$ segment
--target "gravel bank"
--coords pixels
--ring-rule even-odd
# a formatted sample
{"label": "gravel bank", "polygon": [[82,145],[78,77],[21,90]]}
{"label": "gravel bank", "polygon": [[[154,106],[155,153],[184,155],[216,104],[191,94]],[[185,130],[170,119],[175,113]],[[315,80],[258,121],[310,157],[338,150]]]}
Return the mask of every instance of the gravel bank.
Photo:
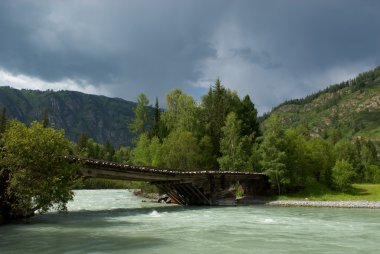
{"label": "gravel bank", "polygon": [[363,200],[347,201],[318,201],[298,200],[282,200],[278,201],[270,201],[266,202],[262,201],[260,203],[270,206],[290,206],[311,207],[326,207],[347,208],[380,208],[380,202],[378,201],[367,201]]}

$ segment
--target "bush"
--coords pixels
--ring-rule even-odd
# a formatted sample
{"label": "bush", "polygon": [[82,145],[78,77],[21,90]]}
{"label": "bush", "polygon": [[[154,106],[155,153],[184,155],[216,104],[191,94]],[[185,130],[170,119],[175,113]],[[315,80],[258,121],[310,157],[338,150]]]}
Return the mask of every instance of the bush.
{"label": "bush", "polygon": [[365,182],[370,183],[380,183],[380,168],[376,165],[366,165],[364,171],[364,178]]}
{"label": "bush", "polygon": [[356,175],[352,165],[348,162],[344,160],[340,160],[339,162],[338,160],[332,170],[332,180],[333,186],[336,190],[341,191],[348,191],[350,188],[354,180]]}

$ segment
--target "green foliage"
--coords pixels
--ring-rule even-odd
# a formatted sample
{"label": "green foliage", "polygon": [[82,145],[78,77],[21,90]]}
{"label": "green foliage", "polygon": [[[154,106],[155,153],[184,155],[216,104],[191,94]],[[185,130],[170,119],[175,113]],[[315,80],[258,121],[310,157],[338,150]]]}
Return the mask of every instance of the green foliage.
{"label": "green foliage", "polygon": [[248,95],[246,95],[241,102],[238,111],[237,110],[238,117],[242,122],[242,124],[241,135],[251,137],[252,139],[253,140],[262,135],[257,117],[257,111],[253,103]]}
{"label": "green foliage", "polygon": [[323,184],[327,186],[331,186],[331,170],[335,163],[336,159],[334,152],[332,143],[329,142],[320,138],[315,138],[308,141],[306,145],[306,166],[308,173],[311,178],[319,183]]}
{"label": "green foliage", "polygon": [[167,136],[167,131],[166,127],[163,122],[161,118],[161,112],[158,101],[158,98],[156,97],[155,107],[154,109],[153,122],[152,126],[150,130],[150,136],[153,137],[157,137],[161,140],[165,137]]}
{"label": "green foliage", "polygon": [[147,108],[149,104],[149,101],[145,94],[141,93],[138,97],[136,106],[134,109],[135,116],[134,121],[129,125],[130,129],[136,136],[140,135],[145,132],[147,123],[148,121],[148,110]]}
{"label": "green foliage", "polygon": [[374,165],[368,164],[370,165],[366,165],[364,171],[364,182],[371,183],[380,183],[380,170],[379,166],[375,165]]}
{"label": "green foliage", "polygon": [[213,146],[213,153],[216,157],[220,157],[220,140],[222,136],[222,127],[224,126],[227,115],[231,112],[236,112],[238,109],[240,101],[236,93],[229,90],[223,87],[219,79],[217,79],[214,86],[210,88],[209,93],[202,98],[202,124],[205,128],[204,132],[211,138]]}
{"label": "green foliage", "polygon": [[110,140],[106,140],[105,144],[103,145],[104,153],[103,157],[105,160],[112,161],[114,158],[115,151],[113,147],[109,141]]}
{"label": "green foliage", "polygon": [[380,134],[379,128],[380,124],[380,111],[378,101],[378,96],[380,92],[380,78],[378,66],[375,70],[360,74],[356,78],[328,88],[324,90],[301,99],[288,101],[276,107],[262,118],[264,130],[267,125],[266,123],[270,116],[277,115],[281,120],[285,128],[296,128],[300,126],[308,126],[308,135],[315,137],[317,136],[330,139],[334,144],[343,139],[354,139],[357,137],[364,137],[368,139],[376,140],[379,146]]}
{"label": "green foliage", "polygon": [[211,138],[207,135],[206,135],[202,137],[199,143],[199,145],[201,152],[202,155],[200,159],[200,167],[201,169],[210,170],[217,169],[218,167],[217,163],[215,159],[215,155],[213,153],[213,146]]}
{"label": "green foliage", "polygon": [[169,135],[164,141],[162,145],[162,164],[164,167],[182,169],[195,169],[199,168],[200,162],[201,151],[198,145],[197,140],[191,132],[185,131],[177,130],[170,133]]}
{"label": "green foliage", "polygon": [[55,205],[61,211],[65,211],[67,202],[72,199],[73,195],[71,188],[75,181],[77,166],[63,159],[63,156],[70,154],[71,150],[71,143],[65,139],[63,131],[57,131],[51,128],[45,128],[41,123],[33,122],[29,128],[21,123],[13,120],[2,136],[1,143],[2,148],[1,153],[0,172],[1,178],[6,179],[5,184],[1,186],[1,204],[3,216],[9,218],[18,218],[32,215],[36,211],[41,212],[45,212]]}
{"label": "green foliage", "polygon": [[242,186],[238,183],[237,184],[236,183],[234,187],[235,189],[235,196],[238,198],[244,197],[244,190]]}
{"label": "green foliage", "polygon": [[332,169],[332,182],[335,189],[339,191],[348,191],[350,188],[355,178],[355,173],[352,165],[348,162],[344,160],[338,160],[335,165]]}
{"label": "green foliage", "polygon": [[263,139],[260,149],[262,158],[261,164],[264,171],[269,177],[271,183],[274,188],[276,188],[279,195],[281,194],[281,189],[288,186],[290,184],[290,180],[288,172],[286,165],[287,158],[286,149],[286,145],[285,132],[281,127],[280,123],[277,118],[271,118],[270,125],[266,134]]}
{"label": "green foliage", "polygon": [[6,109],[7,108],[3,107],[0,113],[0,134],[4,132],[5,131],[7,122]]}
{"label": "green foliage", "polygon": [[150,143],[150,142],[149,138],[147,134],[143,134],[139,136],[135,149],[133,149],[132,154],[132,161],[134,165],[151,165],[151,154],[149,149]]}
{"label": "green foliage", "polygon": [[131,156],[132,152],[132,149],[129,147],[125,147],[123,146],[116,150],[114,155],[113,160],[117,162],[127,164],[131,164],[132,162]]}
{"label": "green foliage", "polygon": [[192,132],[196,132],[198,125],[198,110],[196,103],[192,97],[185,94],[179,89],[173,89],[167,96],[167,103],[168,107],[166,111],[162,114],[162,120],[168,131],[181,130]]}
{"label": "green foliage", "polygon": [[221,150],[222,156],[218,158],[218,161],[222,170],[235,171],[242,171],[247,170],[247,163],[249,156],[247,149],[247,143],[249,143],[249,136],[241,136],[242,128],[242,121],[237,118],[236,113],[232,112],[227,116],[225,125],[222,129],[222,137],[220,143]]}
{"label": "green foliage", "polygon": [[49,126],[49,119],[48,110],[46,109],[44,109],[42,113],[42,117],[41,122],[45,129],[46,128]]}
{"label": "green foliage", "polygon": [[[66,137],[73,141],[78,141],[80,134],[85,132],[91,138],[102,144],[108,139],[113,146],[117,147],[131,145],[132,141],[135,137],[127,127],[131,124],[134,116],[133,108],[135,107],[135,103],[116,98],[108,98],[104,96],[90,95],[72,91],[49,91],[19,90],[8,87],[0,87],[0,110],[3,106],[7,108],[7,115],[9,119],[17,119],[26,124],[36,120],[43,120],[42,115],[44,111],[49,112],[48,120],[49,126],[53,126],[58,129],[64,129]],[[152,109],[148,107],[149,116],[153,114]]]}
{"label": "green foliage", "polygon": [[361,200],[376,201],[380,200],[380,184],[353,184],[349,191],[344,192],[333,190],[322,184],[314,182],[305,187],[302,191],[295,193],[291,193],[277,197],[275,198],[281,200],[296,199],[303,200],[330,201],[353,200]]}

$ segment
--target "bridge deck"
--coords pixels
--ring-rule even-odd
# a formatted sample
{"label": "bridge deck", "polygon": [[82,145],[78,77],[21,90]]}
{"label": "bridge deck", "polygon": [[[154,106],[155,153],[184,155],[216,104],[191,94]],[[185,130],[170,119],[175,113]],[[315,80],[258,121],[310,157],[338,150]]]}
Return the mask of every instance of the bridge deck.
{"label": "bridge deck", "polygon": [[85,177],[144,181],[149,182],[155,185],[163,192],[167,193],[173,202],[184,205],[213,205],[218,204],[219,200],[223,199],[223,195],[230,193],[229,189],[233,183],[239,182],[243,188],[245,193],[251,195],[265,192],[268,188],[268,177],[264,174],[260,173],[248,172],[189,170],[180,170],[166,169],[143,166],[136,166],[92,159],[86,159],[74,157],[65,157],[67,159],[81,164],[80,174]]}
{"label": "bridge deck", "polygon": [[198,181],[202,179],[206,179],[211,176],[217,177],[222,176],[229,178],[233,178],[237,180],[244,179],[260,179],[267,176],[261,173],[247,172],[221,171],[189,170],[180,170],[166,169],[143,166],[135,166],[126,164],[122,164],[106,161],[92,159],[74,158],[76,157],[69,158],[74,162],[80,162],[83,166],[80,172],[85,176],[105,178],[116,179],[145,181],[149,182],[160,181],[186,181],[193,180]]}

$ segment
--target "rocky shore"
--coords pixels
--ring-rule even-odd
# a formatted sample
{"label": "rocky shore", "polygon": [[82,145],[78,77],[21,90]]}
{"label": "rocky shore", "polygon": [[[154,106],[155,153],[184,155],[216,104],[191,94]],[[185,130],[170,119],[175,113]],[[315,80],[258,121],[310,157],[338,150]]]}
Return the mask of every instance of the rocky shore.
{"label": "rocky shore", "polygon": [[[369,208],[376,209],[380,208],[380,201],[367,201],[363,200],[343,201],[320,201],[298,200],[285,200],[269,201],[255,200],[251,202],[253,203],[251,204],[261,204],[269,206],[287,206],[310,207],[323,207],[346,208]],[[246,202],[244,202],[244,204],[249,204]]]}

